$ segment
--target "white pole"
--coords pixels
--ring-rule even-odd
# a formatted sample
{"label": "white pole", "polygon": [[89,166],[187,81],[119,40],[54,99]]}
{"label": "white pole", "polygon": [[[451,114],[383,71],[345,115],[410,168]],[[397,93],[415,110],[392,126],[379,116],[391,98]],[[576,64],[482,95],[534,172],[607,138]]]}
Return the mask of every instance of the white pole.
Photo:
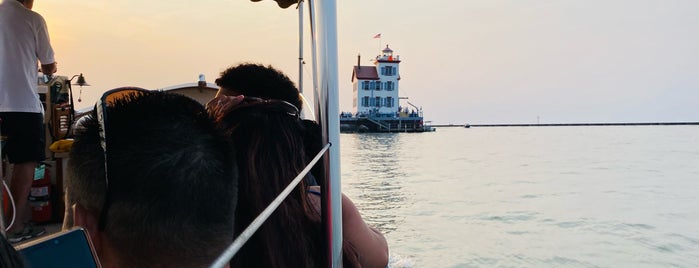
{"label": "white pole", "polygon": [[339,120],[338,58],[337,33],[337,11],[336,0],[319,0],[316,10],[318,15],[318,34],[316,38],[319,45],[318,50],[319,78],[320,94],[317,100],[319,108],[317,116],[323,128],[324,142],[333,144],[329,151],[329,156],[326,161],[328,180],[323,189],[323,201],[329,203],[326,209],[331,222],[328,226],[332,239],[330,263],[332,267],[342,267],[342,217],[341,196],[340,163]]}
{"label": "white pole", "polygon": [[299,35],[298,39],[299,41],[299,48],[298,77],[299,75],[298,81],[298,85],[299,93],[303,94],[303,0],[300,0],[297,6],[298,10]]}

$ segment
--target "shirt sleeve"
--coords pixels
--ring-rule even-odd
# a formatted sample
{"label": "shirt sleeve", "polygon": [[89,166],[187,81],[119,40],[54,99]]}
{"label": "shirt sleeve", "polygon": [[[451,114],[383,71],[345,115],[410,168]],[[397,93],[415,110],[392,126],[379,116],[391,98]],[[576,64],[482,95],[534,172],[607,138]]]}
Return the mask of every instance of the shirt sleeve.
{"label": "shirt sleeve", "polygon": [[43,17],[39,16],[39,24],[37,28],[36,35],[36,39],[35,39],[37,43],[36,47],[37,49],[36,53],[39,60],[42,65],[51,64],[55,62],[54,56],[54,52],[51,46],[48,32],[46,23]]}

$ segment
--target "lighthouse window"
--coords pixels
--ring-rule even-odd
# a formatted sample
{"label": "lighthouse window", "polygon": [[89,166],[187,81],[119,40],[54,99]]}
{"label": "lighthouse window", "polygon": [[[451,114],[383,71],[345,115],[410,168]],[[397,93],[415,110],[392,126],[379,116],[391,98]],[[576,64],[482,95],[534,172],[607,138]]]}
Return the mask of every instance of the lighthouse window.
{"label": "lighthouse window", "polygon": [[363,81],[362,84],[362,88],[365,90],[369,90],[369,82],[367,81]]}
{"label": "lighthouse window", "polygon": [[394,76],[396,73],[396,68],[391,66],[386,66],[381,68],[381,74],[383,75],[390,76]]}

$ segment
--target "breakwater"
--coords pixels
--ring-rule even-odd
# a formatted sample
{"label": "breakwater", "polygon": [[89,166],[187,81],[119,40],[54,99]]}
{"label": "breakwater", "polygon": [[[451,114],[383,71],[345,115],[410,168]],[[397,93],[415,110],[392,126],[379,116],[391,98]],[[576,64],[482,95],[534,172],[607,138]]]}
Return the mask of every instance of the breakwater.
{"label": "breakwater", "polygon": [[567,126],[658,126],[667,125],[665,126],[674,125],[699,125],[699,122],[651,122],[647,123],[563,123],[541,124],[465,124],[461,125],[457,124],[435,124],[431,127],[463,127],[467,128],[474,127],[544,127]]}

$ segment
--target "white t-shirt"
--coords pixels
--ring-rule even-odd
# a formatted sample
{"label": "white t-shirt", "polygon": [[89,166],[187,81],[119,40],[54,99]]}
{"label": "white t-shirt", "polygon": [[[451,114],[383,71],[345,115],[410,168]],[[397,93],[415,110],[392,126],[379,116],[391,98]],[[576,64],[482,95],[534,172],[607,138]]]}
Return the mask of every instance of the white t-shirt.
{"label": "white t-shirt", "polygon": [[37,93],[38,75],[38,61],[45,65],[54,63],[54,52],[51,46],[45,21],[41,15],[28,9],[16,0],[0,0],[0,39],[0,112],[25,112],[42,113],[43,109]]}

